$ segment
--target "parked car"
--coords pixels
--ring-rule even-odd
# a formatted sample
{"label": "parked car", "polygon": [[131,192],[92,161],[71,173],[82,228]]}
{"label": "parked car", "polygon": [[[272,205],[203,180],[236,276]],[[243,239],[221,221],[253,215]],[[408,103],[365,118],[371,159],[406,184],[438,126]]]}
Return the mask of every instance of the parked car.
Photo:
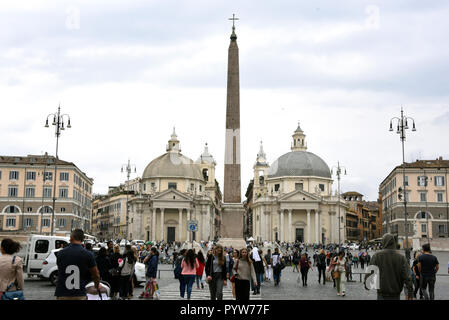
{"label": "parked car", "polygon": [[63,249],[56,249],[51,251],[51,252],[48,256],[42,263],[43,267],[40,272],[39,276],[43,279],[47,279],[48,280],[54,285],[56,285],[58,277],[58,270],[56,262],[56,253]]}
{"label": "parked car", "polygon": [[131,244],[136,245],[138,246],[146,244],[145,243],[145,241],[143,240],[133,240],[131,243]]}
{"label": "parked car", "polygon": [[354,244],[349,245],[349,249],[352,250],[359,250],[360,248],[361,247],[357,244],[353,243]]}

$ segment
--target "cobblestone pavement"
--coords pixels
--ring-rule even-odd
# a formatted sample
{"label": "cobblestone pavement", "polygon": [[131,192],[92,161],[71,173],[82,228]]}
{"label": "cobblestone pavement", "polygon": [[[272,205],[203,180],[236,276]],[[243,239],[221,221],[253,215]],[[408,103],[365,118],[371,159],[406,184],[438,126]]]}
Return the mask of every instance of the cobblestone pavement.
{"label": "cobblestone pavement", "polygon": [[[365,290],[363,283],[359,282],[359,276],[354,275],[352,279],[356,282],[346,282],[346,297],[338,297],[332,281],[325,284],[318,284],[318,275],[316,267],[309,271],[307,287],[303,287],[297,280],[300,274],[296,272],[292,272],[292,267],[287,266],[282,272],[281,283],[276,288],[272,282],[266,281],[262,283],[261,291],[261,295],[251,296],[250,300],[331,300],[335,299],[358,300],[372,300],[376,299],[376,292],[373,290]],[[25,281],[25,295],[28,300],[55,300],[54,294],[55,288],[48,281],[32,278]],[[179,298],[179,284],[178,280],[174,279],[171,265],[163,264],[158,267],[166,272],[161,270],[161,277],[158,281],[162,300],[175,300]],[[449,277],[447,267],[449,256],[448,252],[436,253],[440,263],[440,269],[435,288],[435,298],[438,300],[449,300]],[[209,300],[209,291],[206,282],[203,289],[196,289],[196,283],[192,291],[192,300]],[[228,286],[224,290],[224,300],[232,300],[231,285],[228,280]],[[143,290],[143,286],[134,289],[134,300]],[[359,272],[363,270],[359,269],[353,269],[353,272]]]}

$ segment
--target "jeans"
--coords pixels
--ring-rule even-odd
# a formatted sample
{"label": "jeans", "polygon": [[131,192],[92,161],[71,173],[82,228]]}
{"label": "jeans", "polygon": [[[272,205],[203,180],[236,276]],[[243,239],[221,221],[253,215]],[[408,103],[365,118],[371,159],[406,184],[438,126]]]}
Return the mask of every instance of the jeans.
{"label": "jeans", "polygon": [[223,300],[223,292],[224,280],[222,277],[221,273],[215,273],[212,275],[212,279],[209,283],[209,288],[211,296],[211,300]]}
{"label": "jeans", "polygon": [[200,282],[201,284],[202,285],[203,285],[202,274],[201,276],[197,275],[195,276],[196,282],[197,287],[200,287]]}
{"label": "jeans", "polygon": [[267,280],[271,280],[273,275],[273,271],[271,265],[268,265],[266,269],[266,276]]}
{"label": "jeans", "polygon": [[273,276],[275,284],[278,285],[280,281],[281,273],[280,269],[278,268],[274,268]]}
{"label": "jeans", "polygon": [[236,279],[235,282],[235,286],[236,300],[245,301],[249,301],[250,281],[248,280],[242,280]]}
{"label": "jeans", "polygon": [[323,278],[323,284],[325,284],[326,280],[325,272],[326,268],[326,266],[324,265],[318,265],[318,268],[319,278],[318,280],[320,284],[321,280],[321,275]]}
{"label": "jeans", "polygon": [[[430,293],[430,300],[434,300],[434,291],[436,279],[435,276],[422,276],[421,274],[421,286],[422,292],[424,296],[425,300],[429,300],[429,295]],[[429,288],[429,293],[427,291],[427,285]]]}
{"label": "jeans", "polygon": [[195,279],[196,275],[182,275],[182,276],[184,279],[184,286],[181,286],[180,289],[180,294],[184,299],[185,291],[186,286],[187,288],[187,299],[190,300],[192,289]]}
{"label": "jeans", "polygon": [[303,287],[305,285],[307,285],[307,278],[308,272],[308,268],[300,268],[301,275]]}

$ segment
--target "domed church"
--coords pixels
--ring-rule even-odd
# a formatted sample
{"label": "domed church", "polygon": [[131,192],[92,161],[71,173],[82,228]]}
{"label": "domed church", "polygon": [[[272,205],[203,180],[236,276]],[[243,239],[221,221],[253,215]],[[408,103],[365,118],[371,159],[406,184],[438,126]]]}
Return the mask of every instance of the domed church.
{"label": "domed church", "polygon": [[250,233],[258,241],[302,242],[311,244],[316,243],[338,243],[338,205],[340,205],[341,231],[341,241],[344,237],[345,204],[343,200],[338,201],[337,197],[332,195],[332,181],[331,170],[325,161],[315,154],[307,151],[306,136],[299,124],[292,136],[291,151],[281,156],[269,166],[262,143],[254,166],[254,178],[248,186],[246,207]]}
{"label": "domed church", "polygon": [[[174,129],[166,148],[166,153],[154,159],[146,166],[140,181],[140,193],[130,200],[130,238],[157,241],[163,240],[168,242],[177,241],[181,242],[188,241],[212,240],[217,237],[215,226],[219,225],[219,219],[220,205],[222,196],[215,178],[215,171],[216,163],[213,157],[209,152],[207,144],[196,162],[181,153],[180,143]],[[197,232],[188,231],[188,222],[192,220],[197,222]]]}

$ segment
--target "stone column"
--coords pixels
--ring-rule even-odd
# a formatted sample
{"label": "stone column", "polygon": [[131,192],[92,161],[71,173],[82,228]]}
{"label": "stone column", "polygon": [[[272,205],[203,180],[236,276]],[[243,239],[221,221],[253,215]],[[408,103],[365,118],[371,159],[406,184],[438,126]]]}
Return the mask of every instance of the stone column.
{"label": "stone column", "polygon": [[288,234],[287,241],[289,242],[293,242],[291,241],[292,235],[292,211],[290,208],[288,211]]}
{"label": "stone column", "polygon": [[261,206],[260,213],[260,217],[259,221],[260,227],[260,240],[263,241],[264,235],[264,211],[262,207]]}
{"label": "stone column", "polygon": [[281,230],[280,241],[285,241],[285,237],[284,224],[284,212],[282,209],[280,213],[281,224],[281,228],[280,228]]}
{"label": "stone column", "polygon": [[321,242],[319,240],[319,211],[315,211],[315,235],[316,243],[317,243]]}
{"label": "stone column", "polygon": [[[187,209],[187,221],[191,220],[191,209]],[[190,231],[186,231],[187,233],[187,241],[191,241],[191,233]]]}
{"label": "stone column", "polygon": [[183,228],[182,217],[182,208],[178,208],[178,238],[181,243],[182,241],[182,232]]}
{"label": "stone column", "polygon": [[152,222],[151,226],[152,228],[151,237],[154,243],[155,240],[156,242],[156,210],[158,209],[154,208],[152,210]]}
{"label": "stone column", "polygon": [[160,236],[161,234],[160,240],[162,241],[164,238],[164,212],[165,208],[161,208],[160,211],[161,209],[161,222],[160,220],[161,227]]}
{"label": "stone column", "polygon": [[310,244],[311,242],[311,232],[310,223],[311,222],[310,215],[310,210],[307,210],[307,243]]}
{"label": "stone column", "polygon": [[333,243],[333,221],[331,212],[328,212],[329,220],[329,239],[328,244],[329,242]]}

